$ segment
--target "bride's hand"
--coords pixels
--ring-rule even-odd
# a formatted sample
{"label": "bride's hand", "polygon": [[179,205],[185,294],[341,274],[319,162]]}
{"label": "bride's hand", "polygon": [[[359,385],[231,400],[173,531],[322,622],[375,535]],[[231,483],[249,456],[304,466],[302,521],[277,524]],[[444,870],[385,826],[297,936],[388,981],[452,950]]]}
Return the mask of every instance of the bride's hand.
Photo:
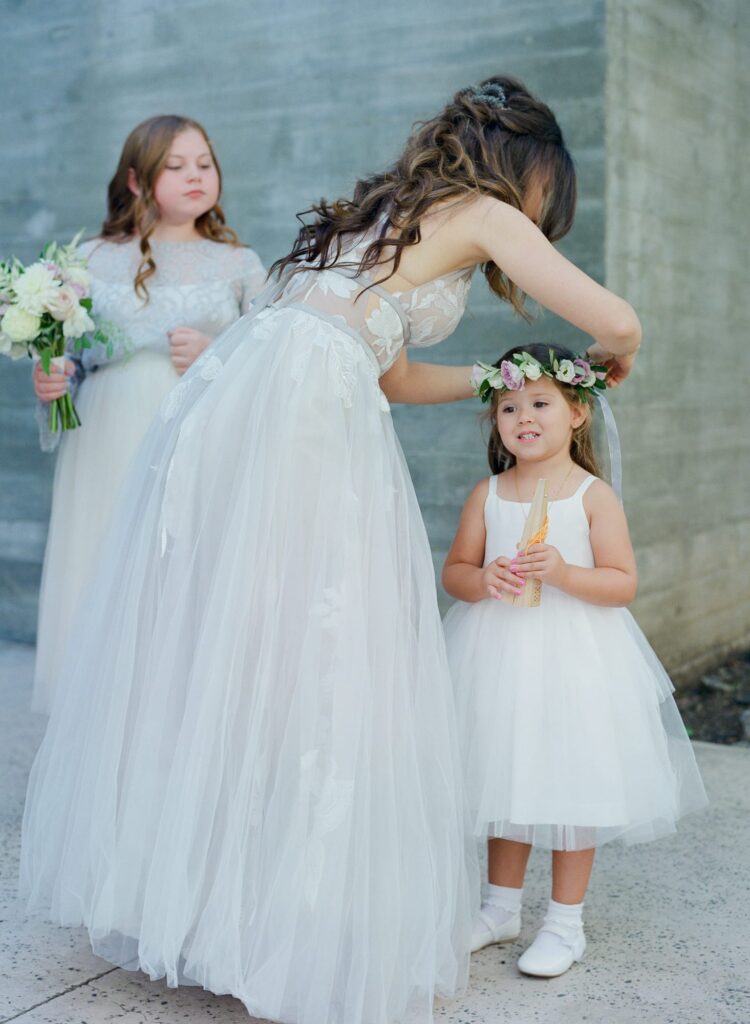
{"label": "bride's hand", "polygon": [[606,367],[608,371],[607,382],[608,387],[615,387],[623,382],[629,374],[634,364],[637,352],[620,355],[616,355],[603,349],[598,343],[594,343],[586,350],[585,357],[592,362]]}

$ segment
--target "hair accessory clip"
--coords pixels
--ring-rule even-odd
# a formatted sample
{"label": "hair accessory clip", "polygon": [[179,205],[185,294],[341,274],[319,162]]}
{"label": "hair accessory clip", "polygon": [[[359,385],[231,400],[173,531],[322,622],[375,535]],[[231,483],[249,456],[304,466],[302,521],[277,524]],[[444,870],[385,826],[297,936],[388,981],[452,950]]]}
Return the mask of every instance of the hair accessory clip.
{"label": "hair accessory clip", "polygon": [[484,85],[471,87],[469,94],[472,99],[486,103],[499,109],[505,109],[508,105],[505,91],[501,85],[489,82]]}

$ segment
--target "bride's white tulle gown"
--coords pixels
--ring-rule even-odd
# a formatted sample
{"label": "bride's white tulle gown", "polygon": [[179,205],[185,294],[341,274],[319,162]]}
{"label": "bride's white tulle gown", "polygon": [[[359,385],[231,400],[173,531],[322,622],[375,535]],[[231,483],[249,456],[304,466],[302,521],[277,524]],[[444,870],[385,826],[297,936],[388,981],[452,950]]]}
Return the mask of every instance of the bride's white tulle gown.
{"label": "bride's white tulle gown", "polygon": [[[379,379],[405,343],[430,345],[453,331],[463,312],[470,270],[392,295],[342,265],[331,271],[298,273],[279,285],[212,345],[168,395],[137,456],[61,672],[65,675],[31,777],[24,823],[21,884],[32,906],[60,924],[87,926],[95,951],[116,963],[239,997],[254,1015],[303,1024],[368,1024],[431,1019],[433,996],[459,991],[467,976],[474,863],[465,814],[451,691],[427,536]],[[357,260],[366,238],[347,257]]]}

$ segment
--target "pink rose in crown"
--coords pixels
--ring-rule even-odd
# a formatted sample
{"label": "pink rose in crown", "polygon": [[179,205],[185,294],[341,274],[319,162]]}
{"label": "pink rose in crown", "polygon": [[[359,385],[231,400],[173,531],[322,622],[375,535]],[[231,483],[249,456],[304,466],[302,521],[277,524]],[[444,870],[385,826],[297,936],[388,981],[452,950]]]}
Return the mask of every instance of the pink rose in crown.
{"label": "pink rose in crown", "polygon": [[503,359],[500,369],[503,383],[508,390],[521,390],[524,386],[525,378],[522,370],[513,362]]}
{"label": "pink rose in crown", "polygon": [[591,387],[596,379],[596,374],[591,370],[591,365],[588,361],[581,358],[576,358],[573,362],[576,369],[576,375],[571,382],[574,386],[580,384],[587,387]]}

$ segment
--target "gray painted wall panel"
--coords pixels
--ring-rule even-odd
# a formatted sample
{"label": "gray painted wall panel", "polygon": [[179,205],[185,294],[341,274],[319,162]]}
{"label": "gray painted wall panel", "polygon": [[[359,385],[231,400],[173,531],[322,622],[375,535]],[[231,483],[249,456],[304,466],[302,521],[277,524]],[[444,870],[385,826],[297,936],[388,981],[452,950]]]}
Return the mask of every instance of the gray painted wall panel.
{"label": "gray painted wall panel", "polygon": [[[750,548],[748,476],[736,473],[750,434],[738,383],[727,401],[725,379],[747,369],[747,300],[742,298],[744,265],[732,236],[748,205],[738,175],[724,169],[747,167],[748,10],[737,0],[717,5],[669,0],[499,0],[494,5],[468,0],[459,9],[449,0],[380,3],[208,0],[59,3],[33,1],[10,9],[4,23],[0,162],[5,189],[0,200],[0,251],[31,259],[47,237],[65,238],[82,225],[94,233],[103,217],[105,189],[126,133],[138,121],[157,112],[183,112],[206,122],[225,171],[225,206],[230,221],[269,263],[287,249],[295,230],[294,214],[319,197],[347,193],[357,178],[394,160],[413,120],[431,114],[457,87],[503,68],[527,80],[556,110],[578,164],[581,198],[577,223],[562,248],[599,281],[606,279],[635,304],[646,325],[646,345],[631,385],[614,398],[625,446],[626,496],[644,582],[636,613],[673,670],[739,642],[747,625],[747,589],[738,570],[730,582],[716,564],[716,508],[720,494],[724,541],[740,560]],[[0,366],[0,635],[31,640],[54,462],[36,449],[27,366]],[[453,532],[464,496],[485,469],[476,405],[394,410],[439,565]],[[477,275],[465,320],[454,337],[423,357],[461,363],[490,358],[521,340],[558,339],[578,347],[586,340],[549,313],[527,326],[494,299]],[[701,357],[708,338],[715,373],[706,378]],[[707,408],[697,409],[691,397],[699,386]],[[711,415],[709,401],[722,402],[721,416]]]}
{"label": "gray painted wall panel", "polygon": [[666,663],[686,675],[750,640],[750,586],[746,569],[750,546],[750,407],[746,399],[750,371],[750,290],[747,283],[746,225],[750,186],[745,170],[750,158],[750,120],[746,99],[750,85],[750,8],[744,2],[610,0],[607,9],[609,59],[606,98],[607,156],[606,267],[609,286],[626,293],[644,320],[644,346],[630,386],[614,398],[623,439],[629,515],[639,558],[641,589],[634,609]]}

